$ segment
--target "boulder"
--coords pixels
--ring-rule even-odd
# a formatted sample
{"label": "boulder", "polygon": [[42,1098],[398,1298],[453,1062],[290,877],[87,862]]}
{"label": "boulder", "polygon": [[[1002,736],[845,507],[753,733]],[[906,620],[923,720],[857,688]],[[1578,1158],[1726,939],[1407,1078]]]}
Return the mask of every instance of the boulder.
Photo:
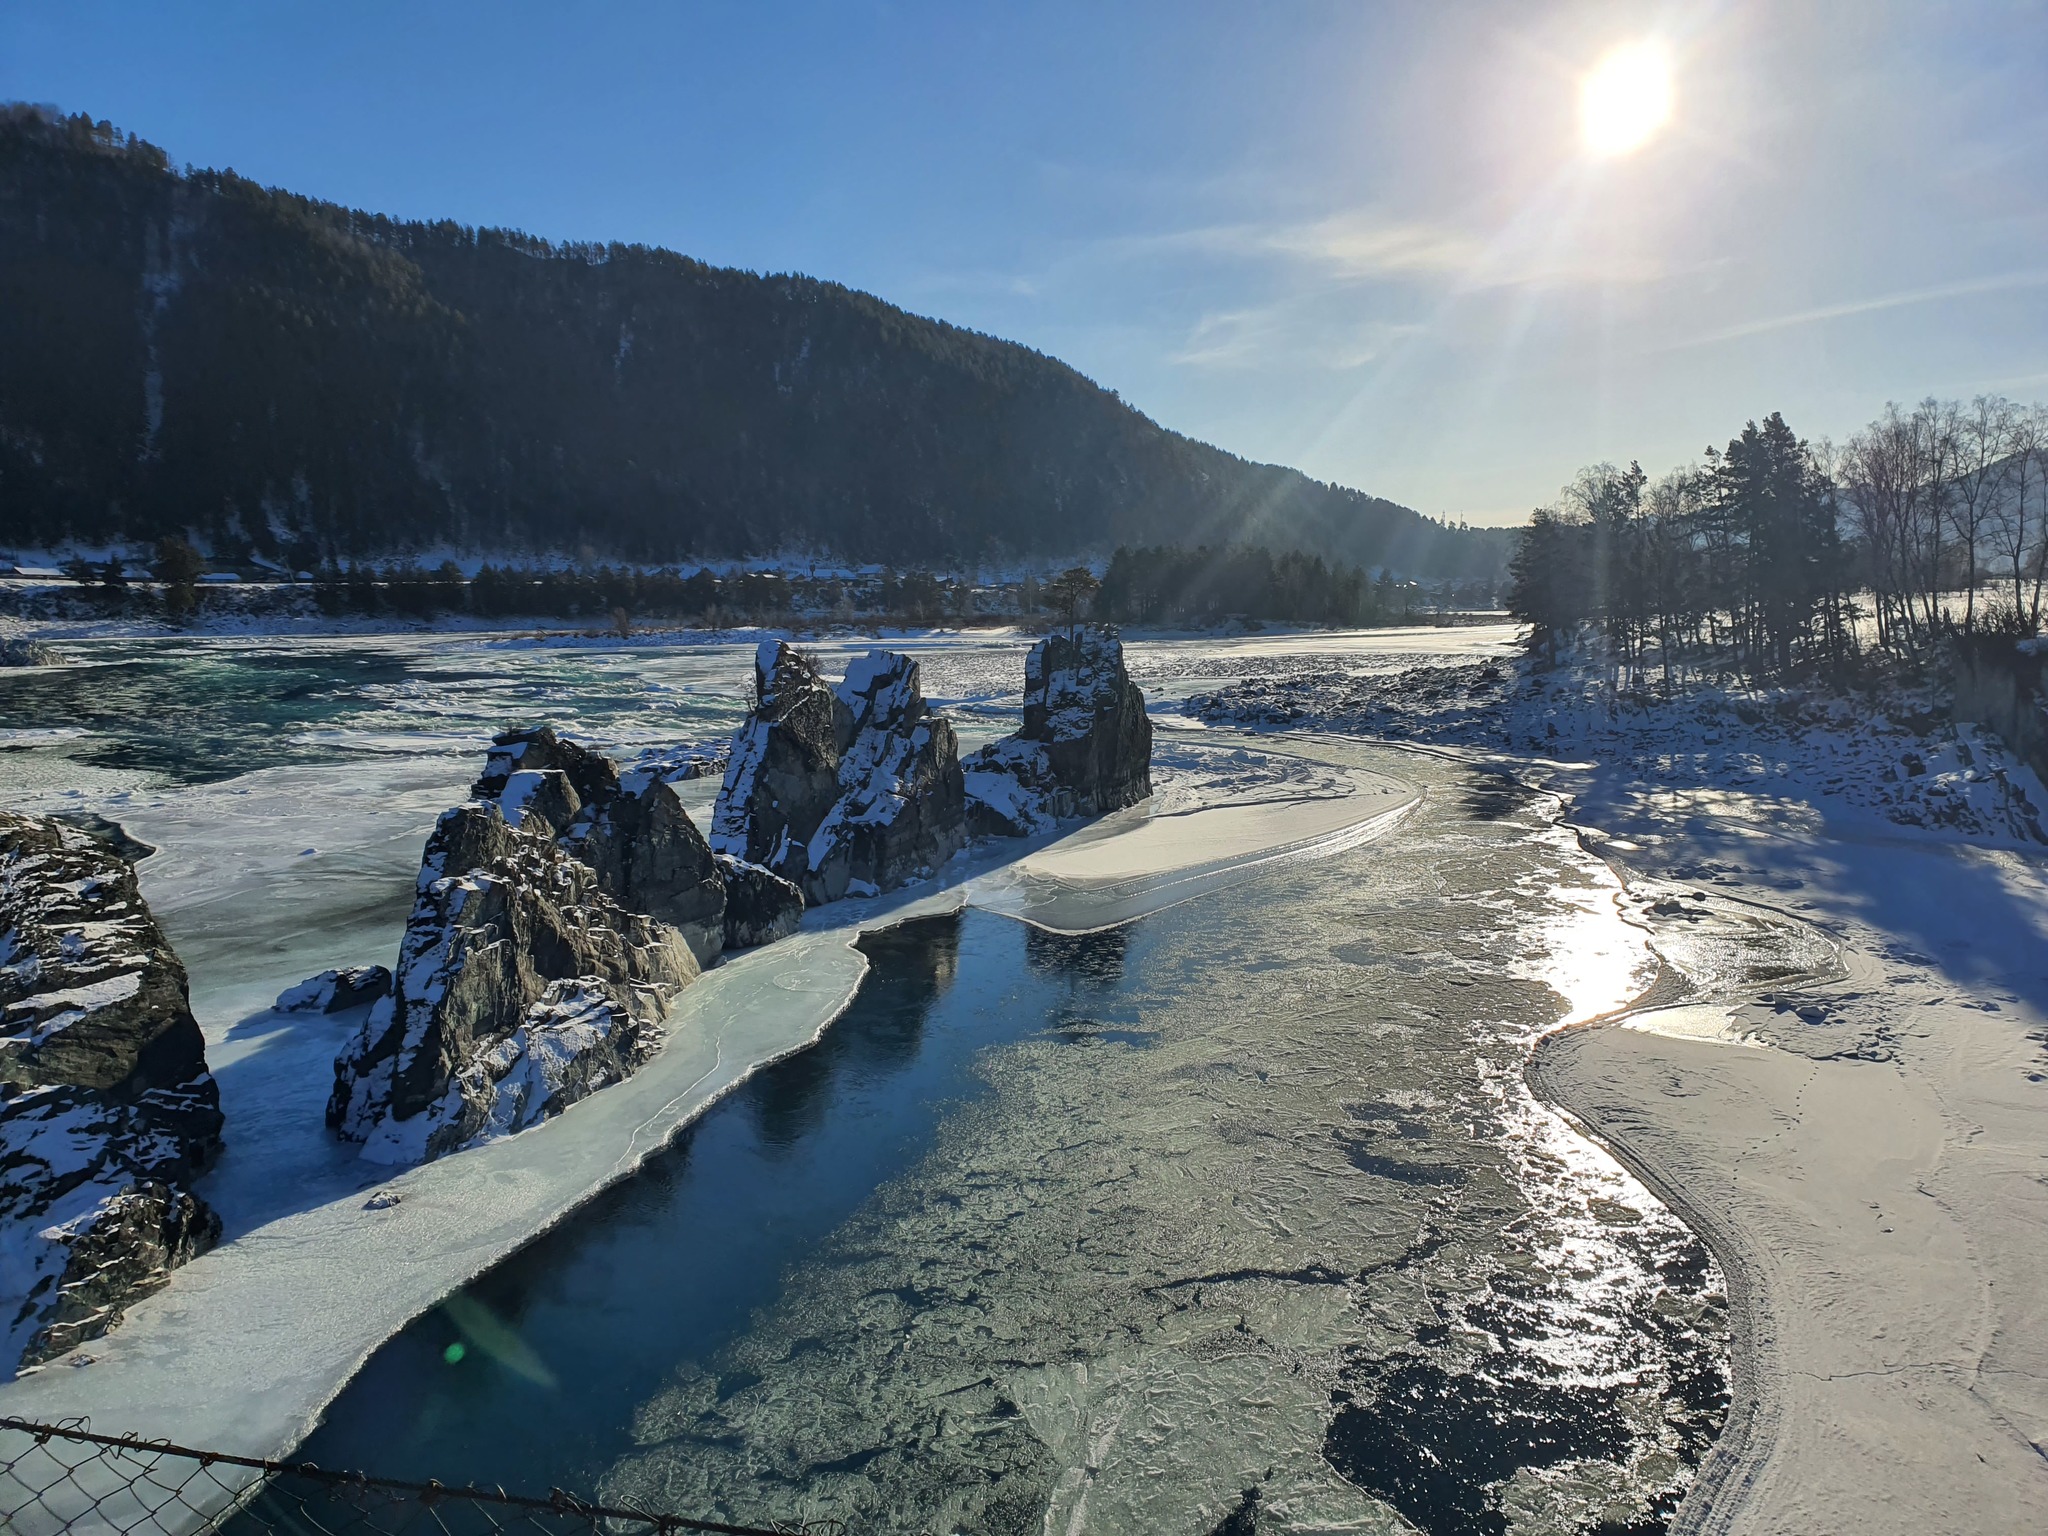
{"label": "boulder", "polygon": [[875,649],[852,663],[835,693],[841,709],[842,736],[835,801],[808,840],[802,884],[806,900],[814,905],[849,895],[874,895],[933,872],[963,846],[967,838],[965,793],[955,734],[949,720],[930,711],[922,694],[918,662],[906,656]]}
{"label": "boulder", "polygon": [[729,764],[729,751],[710,751],[690,746],[661,746],[644,749],[630,769],[622,773],[622,780],[630,779],[635,773],[645,773],[673,784],[713,777],[722,778]]}
{"label": "boulder", "polygon": [[725,886],[724,931],[725,948],[734,949],[758,946],[787,936],[799,926],[806,906],[800,888],[762,866],[721,854],[715,856]]}
{"label": "boulder", "polygon": [[964,765],[973,827],[977,832],[1020,835],[1069,817],[1101,815],[1150,796],[1151,728],[1141,690],[1127,676],[1118,630],[1109,625],[1083,625],[1068,634],[1056,633],[1040,641],[1028,655],[1022,728],[1012,736],[982,749]]}
{"label": "boulder", "polygon": [[[497,801],[479,799],[445,812],[429,841],[390,994],[377,1003],[339,1058],[326,1120],[343,1139],[361,1142],[367,1160],[397,1163],[430,1159],[531,1123],[633,1069],[657,1047],[665,1004],[700,969],[686,936],[673,925],[622,907],[593,868],[565,849],[538,815],[510,824]],[[519,1075],[518,1112],[502,1110],[499,1083]],[[580,1044],[595,1053],[582,1066],[562,1059]],[[600,997],[609,1010],[600,1029],[593,1011]]]}
{"label": "boulder", "polygon": [[188,1187],[219,1151],[222,1117],[183,970],[138,891],[133,869],[107,842],[54,820],[0,812],[0,1327],[0,1376],[39,1363],[107,1331],[131,1303],[165,1284],[170,1271],[217,1241],[220,1220]]}
{"label": "boulder", "polygon": [[38,667],[64,665],[68,659],[62,653],[39,641],[25,637],[0,636],[0,667]]}
{"label": "boulder", "polygon": [[373,1003],[389,993],[392,985],[391,972],[380,964],[364,967],[325,971],[300,983],[280,994],[273,1003],[274,1010],[280,1012],[317,1012],[325,1014],[344,1012]]}
{"label": "boulder", "polygon": [[756,650],[754,707],[735,737],[714,815],[710,845],[719,854],[763,865],[799,885],[808,869],[808,843],[839,797],[839,763],[842,745],[852,734],[846,707],[808,659],[783,641],[766,641]]}

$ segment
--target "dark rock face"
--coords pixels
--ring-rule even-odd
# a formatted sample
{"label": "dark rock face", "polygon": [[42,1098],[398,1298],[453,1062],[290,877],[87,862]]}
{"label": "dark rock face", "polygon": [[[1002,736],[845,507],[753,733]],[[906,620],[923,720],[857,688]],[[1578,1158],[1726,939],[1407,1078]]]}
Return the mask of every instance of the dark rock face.
{"label": "dark rock face", "polygon": [[0,636],[0,667],[56,666],[66,664],[67,658],[52,647],[32,639]]}
{"label": "dark rock face", "polygon": [[724,943],[729,950],[768,944],[797,930],[806,906],[800,888],[762,866],[720,854],[715,857],[725,885]]}
{"label": "dark rock face", "polygon": [[500,738],[474,800],[445,813],[429,841],[390,996],[375,1004],[355,1038],[338,1058],[327,1123],[375,1162],[427,1160],[531,1125],[644,1065],[661,1043],[660,1020],[670,999],[724,943],[726,882],[670,787],[650,774],[621,780],[608,759],[541,731]]}
{"label": "dark rock face", "polygon": [[965,792],[955,735],[950,722],[930,711],[922,695],[918,663],[906,656],[877,650],[853,662],[836,693],[846,725],[837,775],[838,797],[809,840],[803,889],[812,904],[852,894],[877,894],[934,871],[967,841]]}
{"label": "dark rock face", "polygon": [[222,1117],[182,969],[138,892],[133,871],[107,843],[53,820],[0,813],[0,1286],[0,1322],[7,1330],[0,1352],[0,1374],[38,1363],[108,1330],[129,1304],[165,1284],[169,1271],[217,1241],[219,1219],[185,1187],[219,1152]]}
{"label": "dark rock face", "polygon": [[681,930],[699,966],[710,963],[724,946],[726,887],[708,844],[687,813],[670,783],[649,775],[628,775],[619,794],[590,808],[573,823],[564,844],[593,869],[606,892],[627,909],[639,911]]}
{"label": "dark rock face", "polygon": [[1127,676],[1119,633],[1109,625],[1085,625],[1070,635],[1054,633],[1035,645],[1027,659],[1023,726],[1016,734],[979,751],[965,765],[975,831],[1021,836],[1068,817],[1100,815],[1135,803],[1151,794],[1149,766],[1152,732],[1142,692]]}
{"label": "dark rock face", "polygon": [[623,775],[605,755],[564,740],[545,725],[535,730],[505,733],[495,741],[484,773],[471,789],[473,799],[496,802],[508,825],[558,836],[567,850],[595,870],[603,890],[624,909],[641,912],[682,930],[699,965],[709,964],[722,947],[724,888],[708,846],[671,787],[674,781],[696,776],[700,759],[691,753],[675,764],[652,760]]}
{"label": "dark rock face", "polygon": [[107,844],[124,860],[133,865],[157,853],[155,847],[133,836],[118,822],[92,811],[56,812],[52,819],[74,827]]}
{"label": "dark rock face", "polygon": [[713,844],[719,853],[762,865],[800,887],[809,904],[880,893],[936,868],[966,841],[965,792],[951,723],[928,710],[915,660],[878,650],[854,662],[840,686],[832,689],[807,659],[780,641],[762,645],[756,661],[757,706],[735,741],[714,821]]}
{"label": "dark rock face", "polygon": [[[504,797],[515,775],[523,773],[561,773],[574,806],[604,801],[619,793],[620,779],[616,766],[603,754],[559,738],[551,727],[541,726],[533,730],[506,732],[494,740],[482,775],[471,788],[472,799],[498,800]],[[524,800],[526,791],[514,790],[515,800]],[[565,820],[555,830],[566,830]]]}
{"label": "dark rock face", "polygon": [[841,742],[852,733],[844,705],[809,660],[782,641],[767,641],[758,648],[755,669],[756,705],[736,736],[714,815],[711,846],[718,853],[764,866],[799,884],[808,872],[808,843],[838,798]]}

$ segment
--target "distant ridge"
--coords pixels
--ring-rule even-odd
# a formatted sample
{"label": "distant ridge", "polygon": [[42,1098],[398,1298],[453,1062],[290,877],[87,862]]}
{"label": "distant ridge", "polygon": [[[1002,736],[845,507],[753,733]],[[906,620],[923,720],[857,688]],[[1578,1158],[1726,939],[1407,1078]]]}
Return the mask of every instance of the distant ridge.
{"label": "distant ridge", "polygon": [[1027,348],[919,317],[831,282],[722,269],[644,245],[553,245],[515,232],[392,220],[258,186],[229,172],[175,170],[162,150],[86,117],[0,106],[0,528],[25,546],[197,533],[216,551],[312,561],[447,546],[675,561],[806,549],[905,565],[1105,553],[1120,544],[1268,544],[1420,577],[1498,576],[1508,547],[1501,531],[1451,528],[1388,501],[1241,459],[1163,429],[1068,366]]}

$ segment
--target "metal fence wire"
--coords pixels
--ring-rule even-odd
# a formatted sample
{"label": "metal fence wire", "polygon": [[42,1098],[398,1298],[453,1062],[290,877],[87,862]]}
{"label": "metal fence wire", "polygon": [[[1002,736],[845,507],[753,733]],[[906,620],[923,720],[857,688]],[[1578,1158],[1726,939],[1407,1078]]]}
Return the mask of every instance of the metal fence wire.
{"label": "metal fence wire", "polygon": [[667,1536],[687,1532],[725,1533],[732,1536],[844,1536],[840,1521],[750,1526],[591,1503],[557,1489],[538,1499],[489,1488],[395,1481],[315,1466],[243,1457],[92,1431],[85,1419],[53,1425],[0,1416],[0,1532],[30,1536],[60,1532],[117,1533],[121,1536],[224,1536],[467,1536],[569,1536],[570,1532],[609,1536]]}

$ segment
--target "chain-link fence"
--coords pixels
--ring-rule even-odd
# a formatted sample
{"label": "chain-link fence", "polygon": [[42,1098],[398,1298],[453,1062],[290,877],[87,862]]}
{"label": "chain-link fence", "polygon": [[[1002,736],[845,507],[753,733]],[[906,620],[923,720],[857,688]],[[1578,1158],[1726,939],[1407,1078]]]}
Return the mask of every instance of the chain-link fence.
{"label": "chain-link fence", "polygon": [[66,1532],[151,1536],[387,1536],[439,1533],[443,1536],[566,1536],[580,1532],[617,1536],[667,1536],[687,1532],[727,1533],[731,1536],[844,1536],[838,1521],[750,1526],[590,1503],[557,1489],[537,1499],[498,1489],[410,1483],[298,1464],[212,1453],[164,1442],[95,1433],[84,1420],[52,1425],[0,1416],[0,1531],[19,1536]]}

